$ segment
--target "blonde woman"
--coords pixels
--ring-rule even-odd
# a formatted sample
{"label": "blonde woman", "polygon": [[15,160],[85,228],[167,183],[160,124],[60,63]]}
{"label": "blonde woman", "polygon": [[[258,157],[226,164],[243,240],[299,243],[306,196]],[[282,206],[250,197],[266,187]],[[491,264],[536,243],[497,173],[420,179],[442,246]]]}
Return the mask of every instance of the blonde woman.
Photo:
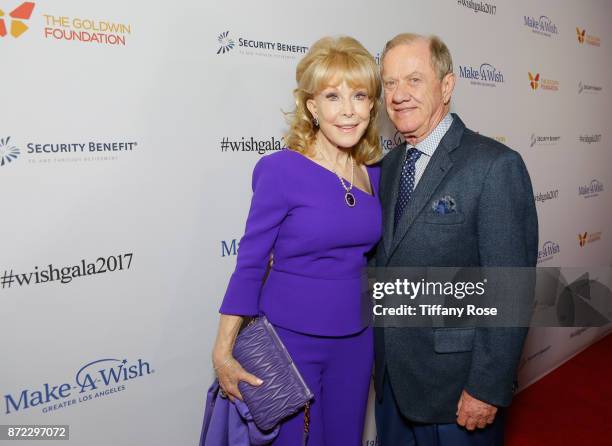
{"label": "blonde woman", "polygon": [[[360,445],[361,441],[373,358],[372,328],[363,325],[360,311],[361,271],[366,264],[366,255],[381,238],[381,206],[378,198],[379,168],[373,165],[381,158],[376,122],[381,85],[375,60],[358,41],[349,37],[320,39],[297,65],[295,97],[296,107],[286,141],[288,148],[263,158],[256,164],[253,175],[253,197],[234,272],[220,309],[221,317],[212,360],[221,386],[230,397],[241,398],[237,385],[240,380],[259,386],[261,379],[247,373],[230,354],[243,317],[265,314],[274,326],[315,397],[311,405],[309,446]],[[279,446],[300,444],[304,420],[299,414],[284,421],[274,445]],[[275,263],[262,287],[263,279],[271,252]]]}

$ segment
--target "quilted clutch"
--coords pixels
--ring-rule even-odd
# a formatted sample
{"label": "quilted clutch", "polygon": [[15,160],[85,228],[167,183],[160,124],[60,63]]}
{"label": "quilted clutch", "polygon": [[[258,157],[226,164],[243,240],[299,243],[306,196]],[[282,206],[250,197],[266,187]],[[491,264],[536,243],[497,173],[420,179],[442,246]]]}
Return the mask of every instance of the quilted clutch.
{"label": "quilted clutch", "polygon": [[233,356],[242,366],[245,370],[263,380],[263,384],[259,386],[253,386],[243,381],[239,382],[238,387],[257,427],[263,431],[270,431],[285,418],[292,415],[305,408],[305,436],[308,432],[308,415],[309,403],[313,396],[276,332],[265,316],[261,316],[253,319],[238,335],[233,349]]}

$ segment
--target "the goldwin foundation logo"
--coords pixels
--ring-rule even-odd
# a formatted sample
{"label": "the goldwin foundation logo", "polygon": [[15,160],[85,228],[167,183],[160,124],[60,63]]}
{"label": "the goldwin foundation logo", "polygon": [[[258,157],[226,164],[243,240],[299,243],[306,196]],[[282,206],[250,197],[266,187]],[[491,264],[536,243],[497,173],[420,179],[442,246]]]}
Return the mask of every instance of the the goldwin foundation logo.
{"label": "the goldwin foundation logo", "polygon": [[532,73],[533,72],[528,72],[529,79],[531,88],[534,91],[539,90],[537,89],[555,92],[559,90],[559,81],[545,78],[536,72]]}
{"label": "the goldwin foundation logo", "polygon": [[601,238],[602,232],[585,232],[583,233],[579,233],[578,235],[578,239],[580,247],[584,247],[587,244],[589,244],[600,240]]}
{"label": "the goldwin foundation logo", "polygon": [[44,14],[44,37],[48,39],[93,43],[116,46],[126,46],[126,37],[132,34],[132,29],[130,24],[119,23],[95,19]]}
{"label": "the goldwin foundation logo", "polygon": [[9,13],[10,20],[5,18],[4,10],[0,9],[0,37],[5,37],[7,34],[7,22],[10,22],[10,33],[12,37],[17,38],[19,37],[28,30],[28,26],[22,21],[29,20],[36,4],[32,2],[24,2]]}
{"label": "the goldwin foundation logo", "polygon": [[585,44],[585,43],[592,46],[597,46],[597,47],[601,46],[601,41],[599,37],[588,34],[586,34],[586,29],[582,29],[578,27],[576,27],[577,39],[580,45]]}

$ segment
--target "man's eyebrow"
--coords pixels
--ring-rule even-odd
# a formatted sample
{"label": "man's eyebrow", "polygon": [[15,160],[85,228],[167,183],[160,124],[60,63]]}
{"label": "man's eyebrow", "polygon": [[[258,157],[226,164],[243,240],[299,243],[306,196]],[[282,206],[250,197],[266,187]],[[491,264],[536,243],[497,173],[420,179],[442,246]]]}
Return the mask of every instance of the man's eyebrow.
{"label": "man's eyebrow", "polygon": [[415,75],[419,75],[422,76],[423,74],[423,72],[416,70],[415,70],[410,73],[404,76],[404,78],[407,78]]}
{"label": "man's eyebrow", "polygon": [[[404,79],[417,75],[422,76],[424,75],[424,73],[418,70],[415,70],[401,77]],[[394,76],[388,75],[384,75],[383,73],[382,79],[385,80],[391,80],[398,79]]]}

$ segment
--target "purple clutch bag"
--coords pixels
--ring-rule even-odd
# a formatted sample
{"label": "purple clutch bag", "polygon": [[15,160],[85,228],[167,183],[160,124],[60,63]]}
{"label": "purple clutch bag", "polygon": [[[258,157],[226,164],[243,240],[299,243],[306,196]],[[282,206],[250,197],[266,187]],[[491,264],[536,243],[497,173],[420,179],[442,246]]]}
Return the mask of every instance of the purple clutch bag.
{"label": "purple clutch bag", "polygon": [[242,366],[245,370],[263,380],[263,384],[259,386],[254,386],[242,381],[237,385],[257,427],[263,431],[269,431],[279,424],[281,420],[296,413],[305,407],[305,437],[308,432],[308,415],[309,403],[313,396],[276,332],[265,316],[261,316],[253,319],[238,335],[233,349],[233,356]]}

